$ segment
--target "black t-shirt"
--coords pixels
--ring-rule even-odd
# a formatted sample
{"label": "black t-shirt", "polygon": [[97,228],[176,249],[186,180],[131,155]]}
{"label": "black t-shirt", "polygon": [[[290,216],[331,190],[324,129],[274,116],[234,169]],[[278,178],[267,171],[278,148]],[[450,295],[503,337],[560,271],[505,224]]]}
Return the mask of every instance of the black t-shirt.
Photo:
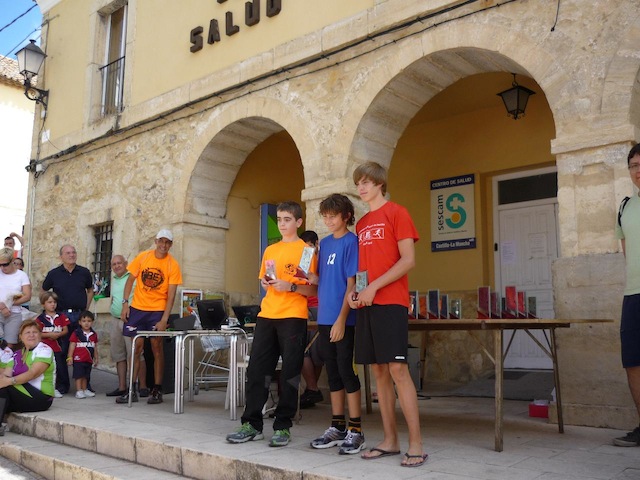
{"label": "black t-shirt", "polygon": [[61,263],[61,265],[49,271],[42,285],[42,290],[48,290],[52,289],[58,295],[58,312],[69,309],[84,310],[87,306],[87,289],[93,288],[93,283],[90,271],[86,268],[78,265],[70,272]]}

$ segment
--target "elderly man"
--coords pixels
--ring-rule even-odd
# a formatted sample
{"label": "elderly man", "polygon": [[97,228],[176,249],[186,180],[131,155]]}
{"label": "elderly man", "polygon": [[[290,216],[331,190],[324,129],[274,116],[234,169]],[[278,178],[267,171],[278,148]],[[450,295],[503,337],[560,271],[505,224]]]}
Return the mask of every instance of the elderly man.
{"label": "elderly man", "polygon": [[[127,260],[121,255],[113,255],[111,262],[111,270],[113,274],[111,284],[111,304],[110,311],[111,315],[110,350],[112,360],[115,364],[118,377],[118,387],[113,391],[106,394],[108,396],[121,396],[127,394],[127,366],[128,360],[131,354],[131,338],[123,336],[123,324],[121,317],[123,302],[123,295],[125,286],[130,274],[127,270]],[[148,397],[148,389],[146,386],[146,370],[144,362],[140,364],[140,396]],[[131,301],[131,295],[127,300]]]}
{"label": "elderly man", "polygon": [[[66,359],[69,346],[69,338],[72,332],[77,328],[80,314],[84,310],[89,310],[93,296],[93,283],[90,271],[86,268],[76,264],[77,254],[74,246],[67,244],[61,247],[59,253],[62,264],[48,272],[42,285],[42,290],[53,290],[58,296],[57,312],[64,312],[71,322],[68,335],[60,340],[61,347]],[[59,385],[59,391],[63,394],[69,391],[69,382],[68,369],[62,369]]]}
{"label": "elderly man", "polygon": [[[179,263],[168,253],[174,240],[171,231],[162,228],[157,234],[155,240],[155,249],[142,252],[135,258],[127,268],[130,273],[124,288],[121,319],[126,321],[123,331],[124,335],[134,338],[138,331],[158,330],[162,331],[166,330],[169,316],[174,302],[178,284],[183,283]],[[162,382],[164,363],[162,337],[152,337],[151,342],[154,359],[154,385],[146,403],[153,404],[162,403]],[[137,401],[137,392],[133,391],[117,398],[116,403],[128,403],[130,394],[133,401]],[[137,355],[133,358],[134,366],[134,378],[138,376],[141,356]],[[136,352],[142,351],[143,338],[138,338],[135,347]],[[133,289],[133,299],[130,307],[127,300]]]}

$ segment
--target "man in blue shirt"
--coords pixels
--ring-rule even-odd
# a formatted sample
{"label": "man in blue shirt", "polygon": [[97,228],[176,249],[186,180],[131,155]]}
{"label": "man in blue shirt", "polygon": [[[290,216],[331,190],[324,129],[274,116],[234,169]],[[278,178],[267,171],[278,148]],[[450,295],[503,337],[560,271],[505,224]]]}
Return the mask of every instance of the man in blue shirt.
{"label": "man in blue shirt", "polygon": [[[93,296],[93,283],[90,271],[86,268],[77,264],[77,253],[74,246],[68,244],[62,246],[59,252],[62,263],[48,272],[42,285],[42,290],[53,290],[58,296],[57,312],[65,313],[71,323],[68,328],[69,334],[59,340],[65,359],[68,355],[69,341],[70,334],[77,329],[80,313],[85,310],[89,310]],[[68,372],[61,371],[59,391],[63,394],[68,392],[70,385]]]}

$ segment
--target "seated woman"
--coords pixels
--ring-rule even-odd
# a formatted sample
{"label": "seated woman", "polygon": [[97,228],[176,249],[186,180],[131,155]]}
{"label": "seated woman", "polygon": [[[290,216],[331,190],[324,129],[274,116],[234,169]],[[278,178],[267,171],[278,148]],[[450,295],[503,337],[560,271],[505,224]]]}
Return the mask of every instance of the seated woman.
{"label": "seated woman", "polygon": [[[51,406],[54,395],[55,365],[53,350],[41,341],[41,331],[38,324],[35,320],[28,320],[22,323],[19,332],[19,338],[22,343],[23,347],[15,351],[11,357],[1,359],[7,364],[0,377],[0,409],[3,420],[5,414],[12,412],[35,412],[47,410]],[[6,426],[4,422],[0,427],[0,435],[4,435]]]}

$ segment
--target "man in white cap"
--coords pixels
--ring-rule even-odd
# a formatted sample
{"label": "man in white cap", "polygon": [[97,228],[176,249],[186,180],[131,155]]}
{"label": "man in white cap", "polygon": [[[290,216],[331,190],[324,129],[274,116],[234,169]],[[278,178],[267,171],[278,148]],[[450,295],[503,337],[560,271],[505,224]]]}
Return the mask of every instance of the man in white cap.
{"label": "man in white cap", "polygon": [[[161,229],[155,237],[155,249],[142,252],[128,265],[127,269],[130,273],[124,288],[121,318],[124,322],[123,332],[124,336],[135,337],[138,331],[158,330],[162,331],[166,330],[169,316],[173,306],[178,285],[183,283],[179,264],[169,252],[173,242],[173,236],[171,230]],[[164,365],[162,337],[152,337],[151,342],[154,359],[154,385],[146,403],[153,404],[163,403],[161,389]],[[138,393],[133,391],[117,398],[115,403],[128,403],[130,394],[133,402],[138,401]],[[134,357],[134,378],[137,378],[140,364],[140,355]],[[144,339],[138,338],[135,347],[136,352],[142,351]],[[133,299],[130,306],[128,300],[133,288]]]}

